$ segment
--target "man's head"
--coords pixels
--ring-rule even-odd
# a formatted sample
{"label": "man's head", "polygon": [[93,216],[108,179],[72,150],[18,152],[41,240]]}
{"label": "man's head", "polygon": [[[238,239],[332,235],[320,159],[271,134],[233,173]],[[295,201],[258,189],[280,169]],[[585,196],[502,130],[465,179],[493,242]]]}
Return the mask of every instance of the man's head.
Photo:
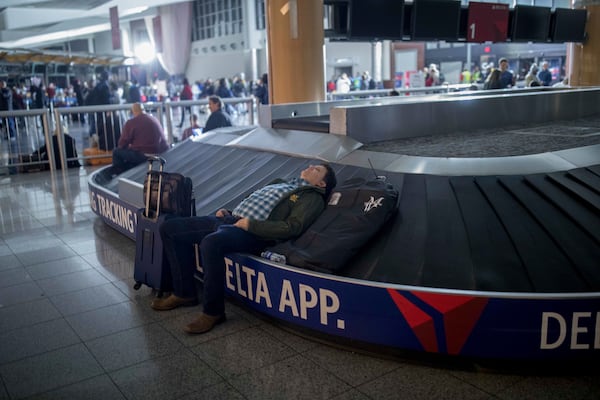
{"label": "man's head", "polygon": [[305,169],[301,172],[300,177],[314,186],[321,187],[325,189],[325,198],[328,198],[331,192],[337,183],[336,177],[334,171],[329,164],[319,164],[317,165],[310,165]]}
{"label": "man's head", "polygon": [[549,63],[546,61],[545,60],[542,64],[542,68],[543,70],[547,70],[549,67]]}
{"label": "man's head", "polygon": [[218,96],[214,96],[214,95],[209,97],[209,101],[208,105],[211,112],[214,112],[222,108],[222,101],[220,97]]}
{"label": "man's head", "polygon": [[509,65],[508,64],[508,60],[505,58],[501,58],[499,61],[499,66],[501,71],[505,71],[507,70]]}
{"label": "man's head", "polygon": [[134,103],[131,108],[132,113],[134,116],[135,117],[143,113],[144,112],[144,108],[142,104],[140,103]]}

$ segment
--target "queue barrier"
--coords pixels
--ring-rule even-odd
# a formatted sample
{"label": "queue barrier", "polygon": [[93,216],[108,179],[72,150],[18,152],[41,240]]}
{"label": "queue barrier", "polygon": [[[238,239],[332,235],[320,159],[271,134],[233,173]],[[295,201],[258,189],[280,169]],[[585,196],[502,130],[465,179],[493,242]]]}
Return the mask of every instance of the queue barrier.
{"label": "queue barrier", "polygon": [[[47,148],[48,160],[54,160],[57,153],[60,167],[65,168],[68,162],[76,158],[66,156],[64,136],[66,127],[72,127],[75,122],[90,127],[90,133],[99,132],[104,135],[104,143],[116,143],[118,139],[114,132],[120,132],[123,125],[130,117],[131,104],[55,107],[51,103],[49,108],[6,111],[0,112],[0,145],[2,149],[0,153],[0,174],[44,170],[55,170],[56,166],[47,160],[43,160],[38,151],[44,144],[51,143]],[[186,101],[144,102],[145,110],[156,117],[164,128],[169,144],[174,145],[178,140],[174,133],[173,116],[177,108],[192,107],[207,108],[208,99]],[[77,158],[85,165],[100,165],[113,162],[104,151],[94,151],[94,142],[99,138],[95,136],[85,137],[81,140],[77,138],[78,152]],[[243,110],[243,118],[236,119],[237,124],[251,125],[255,124],[256,100],[253,96],[237,98],[223,99],[224,103],[234,106],[239,110]],[[55,134],[59,136],[58,146],[53,146],[51,138]]]}

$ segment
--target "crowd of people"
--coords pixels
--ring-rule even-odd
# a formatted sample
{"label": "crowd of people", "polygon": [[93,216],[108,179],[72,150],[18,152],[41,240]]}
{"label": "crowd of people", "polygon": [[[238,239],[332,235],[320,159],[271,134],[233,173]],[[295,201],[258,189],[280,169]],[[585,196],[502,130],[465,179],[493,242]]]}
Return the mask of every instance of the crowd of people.
{"label": "crowd of people", "polygon": [[[496,69],[493,62],[486,64],[484,70],[477,75],[477,80],[472,80],[473,83],[484,83],[484,89],[500,89],[509,88],[517,86],[518,81],[520,86],[528,87],[545,86],[559,86],[566,85],[564,78],[559,78],[555,80],[548,61],[542,61],[541,68],[535,62],[530,64],[528,69],[522,70],[520,74],[510,69],[508,60],[502,57],[499,61],[499,65]],[[462,76],[474,76],[476,73],[470,74],[466,69]],[[465,83],[469,82],[465,78]]]}
{"label": "crowd of people", "polygon": [[343,73],[338,77],[332,77],[332,79],[327,82],[327,92],[349,93],[350,91],[361,90],[374,90],[382,87],[371,77],[368,71],[364,71],[364,72],[353,77],[349,77],[347,73]]}
{"label": "crowd of people", "polygon": [[[15,110],[50,107],[131,103],[159,102],[169,99],[173,101],[203,99],[215,95],[223,99],[238,97],[255,96],[261,104],[268,104],[268,74],[263,74],[259,79],[247,81],[243,73],[227,78],[197,80],[192,83],[187,78],[166,80],[162,85],[156,81],[142,87],[136,79],[119,83],[109,78],[108,72],[104,71],[95,79],[87,80],[73,79],[64,89],[51,82],[46,85],[40,78],[32,78],[30,87],[23,82],[10,87],[10,110]],[[498,61],[498,68],[492,62],[464,69],[460,75],[460,83],[486,84],[488,80],[493,81],[486,86],[497,87],[495,70],[500,70],[500,74],[504,76],[500,84],[501,88],[515,86],[516,80],[525,79],[525,86],[550,86],[554,83],[548,61],[543,61],[540,68],[534,62],[524,76],[519,76],[509,69],[507,60],[503,58]],[[354,76],[343,73],[330,79],[326,85],[328,92],[348,93],[352,91],[382,89],[384,83],[375,81],[367,70]],[[444,74],[437,65],[433,63],[422,69],[425,79],[424,86],[436,86],[445,83]],[[183,126],[186,114],[190,115],[191,110],[187,107],[183,109],[179,126]],[[228,105],[225,110],[230,114],[237,111]],[[513,82],[509,82],[508,73],[512,74]],[[8,109],[1,104],[3,111]],[[99,91],[98,87],[103,88],[97,97]]]}
{"label": "crowd of people", "polygon": [[[492,62],[464,68],[460,74],[458,82],[448,82],[437,64],[432,63],[420,70],[418,79],[423,79],[423,85],[428,87],[441,85],[445,83],[462,84],[472,84],[474,88],[480,88],[482,84],[484,89],[501,89],[522,86],[528,87],[535,86],[564,86],[569,84],[562,78],[554,78],[549,61],[541,61],[541,68],[535,63],[530,64],[528,72],[522,70],[520,74],[511,69],[507,57],[498,59],[498,67]],[[346,93],[355,91],[379,89],[383,88],[383,82],[376,82],[367,71],[350,77],[345,71],[327,81],[327,92]],[[402,87],[404,82],[397,80],[394,87]],[[413,82],[411,77],[411,87]]]}
{"label": "crowd of people", "polygon": [[[73,78],[66,87],[59,87],[53,81],[46,85],[43,79],[35,76],[26,81],[21,81],[10,87],[6,81],[0,80],[0,111],[65,107],[139,103],[154,102],[209,99],[213,96],[217,96],[221,99],[252,96],[256,97],[260,104],[269,104],[267,73],[255,81],[247,82],[243,73],[230,78],[198,80],[192,84],[187,78],[174,78],[161,82],[157,80],[146,86],[140,85],[137,79],[119,82],[104,69],[94,79],[84,80]],[[119,139],[124,117],[120,117],[111,112],[97,112],[74,114],[70,117],[74,120],[89,124],[89,134],[92,139],[92,146],[104,151],[112,151]],[[216,117],[212,118],[211,125],[220,126],[232,122],[228,114],[243,114],[248,111],[246,104],[239,104],[234,107],[219,100],[219,107],[212,106],[209,100],[209,107],[198,110],[203,113],[214,109],[218,111],[220,122],[214,125]],[[7,138],[15,139],[16,126],[23,118],[18,119],[10,117],[0,121],[0,127]],[[190,106],[181,107],[181,116],[178,126],[182,128],[192,122],[191,116],[192,110]],[[221,104],[225,112],[221,114]],[[203,131],[211,130],[210,126]]]}
{"label": "crowd of people", "polygon": [[[184,140],[191,136],[204,133],[220,127],[232,126],[232,113],[243,113],[247,111],[247,104],[236,104],[235,108],[223,102],[223,98],[255,96],[261,104],[268,104],[268,79],[266,74],[252,84],[248,84],[242,74],[229,79],[222,78],[215,81],[208,79],[203,82],[197,81],[193,84],[186,78],[182,78],[179,86],[175,85],[174,80],[167,80],[163,86],[165,93],[161,95],[154,85],[150,88],[141,86],[136,79],[119,84],[107,71],[102,71],[95,80],[82,82],[73,78],[67,88],[59,88],[51,82],[47,87],[41,78],[32,77],[29,86],[21,85],[10,88],[6,81],[0,80],[0,111],[9,111],[23,109],[77,106],[97,106],[115,104],[132,104],[130,115],[119,111],[104,111],[70,114],[68,118],[85,123],[89,129],[89,147],[84,150],[112,153],[113,166],[111,175],[119,173],[145,160],[148,153],[160,154],[169,148],[163,128],[157,119],[144,111],[144,103],[149,101],[184,100],[197,100],[205,98],[209,101],[207,108],[201,107],[196,111],[209,114],[203,126],[200,127],[198,114],[192,114],[192,107],[185,106],[179,107],[181,113],[180,128],[187,127],[174,141]],[[7,138],[15,139],[19,121],[14,117],[7,117],[0,120],[0,127]]]}
{"label": "crowd of people", "polygon": [[[222,98],[256,96],[261,104],[268,104],[268,81],[267,74],[263,74],[258,80],[246,81],[243,73],[230,78],[226,78],[198,80],[193,83],[189,82],[187,78],[177,79],[169,79],[162,85],[157,81],[152,82],[145,86],[140,85],[137,79],[133,79],[123,82],[118,82],[110,77],[108,71],[102,71],[98,76],[88,80],[74,78],[64,87],[59,87],[55,82],[45,83],[40,77],[32,77],[29,85],[25,80],[6,87],[10,92],[10,98],[2,102],[10,102],[10,109],[4,108],[2,110],[12,110],[35,109],[40,108],[111,104],[157,102],[168,100],[197,100],[216,95]],[[7,99],[9,95],[3,93],[3,98]]]}

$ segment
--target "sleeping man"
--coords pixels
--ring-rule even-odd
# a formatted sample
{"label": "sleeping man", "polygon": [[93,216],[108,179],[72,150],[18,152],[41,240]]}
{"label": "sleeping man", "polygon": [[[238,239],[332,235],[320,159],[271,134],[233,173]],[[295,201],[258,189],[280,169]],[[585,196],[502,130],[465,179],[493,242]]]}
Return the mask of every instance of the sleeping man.
{"label": "sleeping man", "polygon": [[208,332],[217,324],[225,321],[224,299],[225,267],[224,256],[229,253],[240,252],[256,254],[265,248],[277,242],[292,239],[301,235],[315,220],[325,208],[326,200],[336,184],[335,171],[327,164],[309,165],[300,173],[300,177],[286,180],[278,179],[252,193],[231,211],[224,209],[218,210],[214,216],[186,217],[167,219],[159,228],[173,282],[173,293],[168,297],[154,300],[151,305],[153,309],[161,311],[197,304],[198,300],[194,277],[195,267],[193,245],[199,244],[204,277],[202,296],[203,311],[199,317],[184,328],[187,333],[198,334]]}

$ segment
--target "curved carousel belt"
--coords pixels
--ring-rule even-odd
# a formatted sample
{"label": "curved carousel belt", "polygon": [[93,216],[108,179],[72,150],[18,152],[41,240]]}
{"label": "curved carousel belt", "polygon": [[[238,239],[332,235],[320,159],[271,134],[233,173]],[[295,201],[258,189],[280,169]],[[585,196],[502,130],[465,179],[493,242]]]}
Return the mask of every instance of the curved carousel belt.
{"label": "curved carousel belt", "polygon": [[[230,254],[226,259],[226,287],[229,294],[255,310],[308,331],[350,341],[354,346],[374,346],[389,352],[410,350],[488,359],[592,359],[600,349],[600,146],[582,148],[583,157],[573,157],[573,152],[520,157],[498,164],[498,160],[447,161],[446,167],[431,159],[429,170],[446,169],[446,174],[430,173],[417,158],[389,160],[389,155],[361,152],[344,141],[331,160],[340,182],[353,177],[371,178],[374,172],[363,162],[367,160],[400,191],[399,214],[336,275],[315,272],[245,254]],[[244,135],[224,145],[208,138],[199,142],[187,141],[166,153],[167,169],[193,178],[198,216],[211,213],[224,206],[231,208],[249,192],[274,178],[295,175],[309,163],[325,159],[322,153],[313,157],[289,151],[263,151],[239,146],[246,140]],[[96,172],[89,181],[92,208],[105,222],[130,238],[135,238],[135,211],[141,207],[141,185],[145,177],[145,166],[140,166],[103,185],[96,183]],[[400,172],[398,165],[410,166],[411,172]],[[571,161],[576,158],[584,159],[581,166]],[[290,141],[290,131],[281,134]],[[323,135],[326,144],[333,135]]]}

